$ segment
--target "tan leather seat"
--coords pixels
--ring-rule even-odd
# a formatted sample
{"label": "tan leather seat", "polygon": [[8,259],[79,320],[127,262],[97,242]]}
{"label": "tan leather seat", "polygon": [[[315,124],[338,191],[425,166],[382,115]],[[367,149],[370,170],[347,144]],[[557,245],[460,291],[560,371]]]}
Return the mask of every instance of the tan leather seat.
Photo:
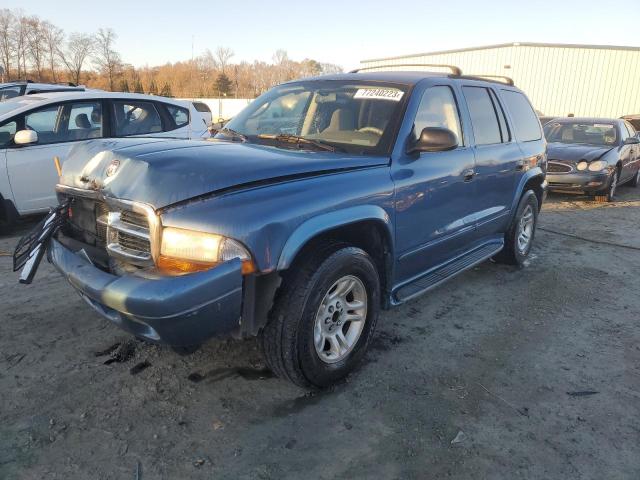
{"label": "tan leather seat", "polygon": [[332,114],[330,122],[325,131],[350,131],[355,130],[355,118],[353,113],[351,110],[340,108],[335,110]]}

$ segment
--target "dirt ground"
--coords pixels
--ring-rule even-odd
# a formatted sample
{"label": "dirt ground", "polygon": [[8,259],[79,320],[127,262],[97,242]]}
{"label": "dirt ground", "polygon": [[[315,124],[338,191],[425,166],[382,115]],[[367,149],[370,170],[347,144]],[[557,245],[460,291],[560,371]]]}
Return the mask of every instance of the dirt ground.
{"label": "dirt ground", "polygon": [[[264,369],[255,341],[212,341],[191,356],[180,356],[169,349],[136,342],[88,308],[50,265],[43,265],[32,287],[20,285],[10,268],[10,257],[0,256],[0,479],[281,479],[285,478],[470,479],[638,479],[640,470],[640,190],[622,186],[617,203],[606,205],[575,197],[552,196],[543,211],[530,265],[521,270],[486,262],[427,295],[381,315],[376,340],[364,364],[341,385],[314,396],[272,376]],[[0,237],[0,251],[10,252],[28,222],[11,237]]]}

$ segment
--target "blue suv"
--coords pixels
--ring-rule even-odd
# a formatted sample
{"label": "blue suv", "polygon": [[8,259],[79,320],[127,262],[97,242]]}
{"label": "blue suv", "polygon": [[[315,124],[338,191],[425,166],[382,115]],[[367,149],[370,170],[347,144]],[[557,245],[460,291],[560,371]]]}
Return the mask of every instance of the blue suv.
{"label": "blue suv", "polygon": [[142,138],[97,140],[78,146],[64,165],[57,190],[61,205],[16,249],[14,268],[23,268],[22,280],[29,283],[43,252],[87,302],[105,318],[142,339],[178,346],[200,344],[213,336],[259,337],[268,366],[279,376],[305,387],[324,387],[347,375],[363,356],[373,335],[380,310],[399,305],[489,258],[521,266],[531,251],[538,213],[546,193],[546,145],[541,126],[527,97],[509,81],[464,75],[452,66],[452,74],[391,71],[354,72],[295,81],[275,87],[255,100],[209,142]]}

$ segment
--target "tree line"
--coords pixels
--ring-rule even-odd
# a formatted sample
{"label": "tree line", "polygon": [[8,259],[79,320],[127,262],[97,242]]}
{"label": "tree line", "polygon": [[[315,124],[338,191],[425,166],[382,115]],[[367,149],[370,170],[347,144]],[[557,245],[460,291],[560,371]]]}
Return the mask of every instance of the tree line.
{"label": "tree line", "polygon": [[94,34],[73,32],[67,33],[52,23],[37,16],[25,14],[22,10],[0,9],[0,72],[3,81],[28,80],[59,83],[70,82],[104,90],[131,92],[180,97],[219,97],[254,98],[277,84],[293,79],[343,71],[339,66],[306,58],[300,61],[292,60],[284,49],[276,51],[271,61],[233,62],[234,53],[232,49],[221,46],[185,61],[169,62],[160,66],[136,66],[123,62],[121,54],[116,49],[117,34],[112,28],[101,28]]}

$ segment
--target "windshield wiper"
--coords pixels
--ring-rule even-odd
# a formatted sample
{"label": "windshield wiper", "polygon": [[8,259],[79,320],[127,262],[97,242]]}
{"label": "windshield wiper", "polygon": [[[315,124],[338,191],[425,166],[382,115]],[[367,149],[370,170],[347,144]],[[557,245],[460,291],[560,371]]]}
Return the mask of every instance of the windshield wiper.
{"label": "windshield wiper", "polygon": [[227,127],[223,127],[222,129],[217,132],[228,136],[232,138],[236,138],[243,142],[247,142],[249,138],[245,135],[241,133]]}
{"label": "windshield wiper", "polygon": [[279,134],[275,135],[265,134],[260,134],[257,138],[266,139],[272,139],[281,143],[287,143],[299,145],[309,145],[326,151],[335,152],[339,148],[335,146],[320,140],[312,139],[296,135],[288,134]]}

